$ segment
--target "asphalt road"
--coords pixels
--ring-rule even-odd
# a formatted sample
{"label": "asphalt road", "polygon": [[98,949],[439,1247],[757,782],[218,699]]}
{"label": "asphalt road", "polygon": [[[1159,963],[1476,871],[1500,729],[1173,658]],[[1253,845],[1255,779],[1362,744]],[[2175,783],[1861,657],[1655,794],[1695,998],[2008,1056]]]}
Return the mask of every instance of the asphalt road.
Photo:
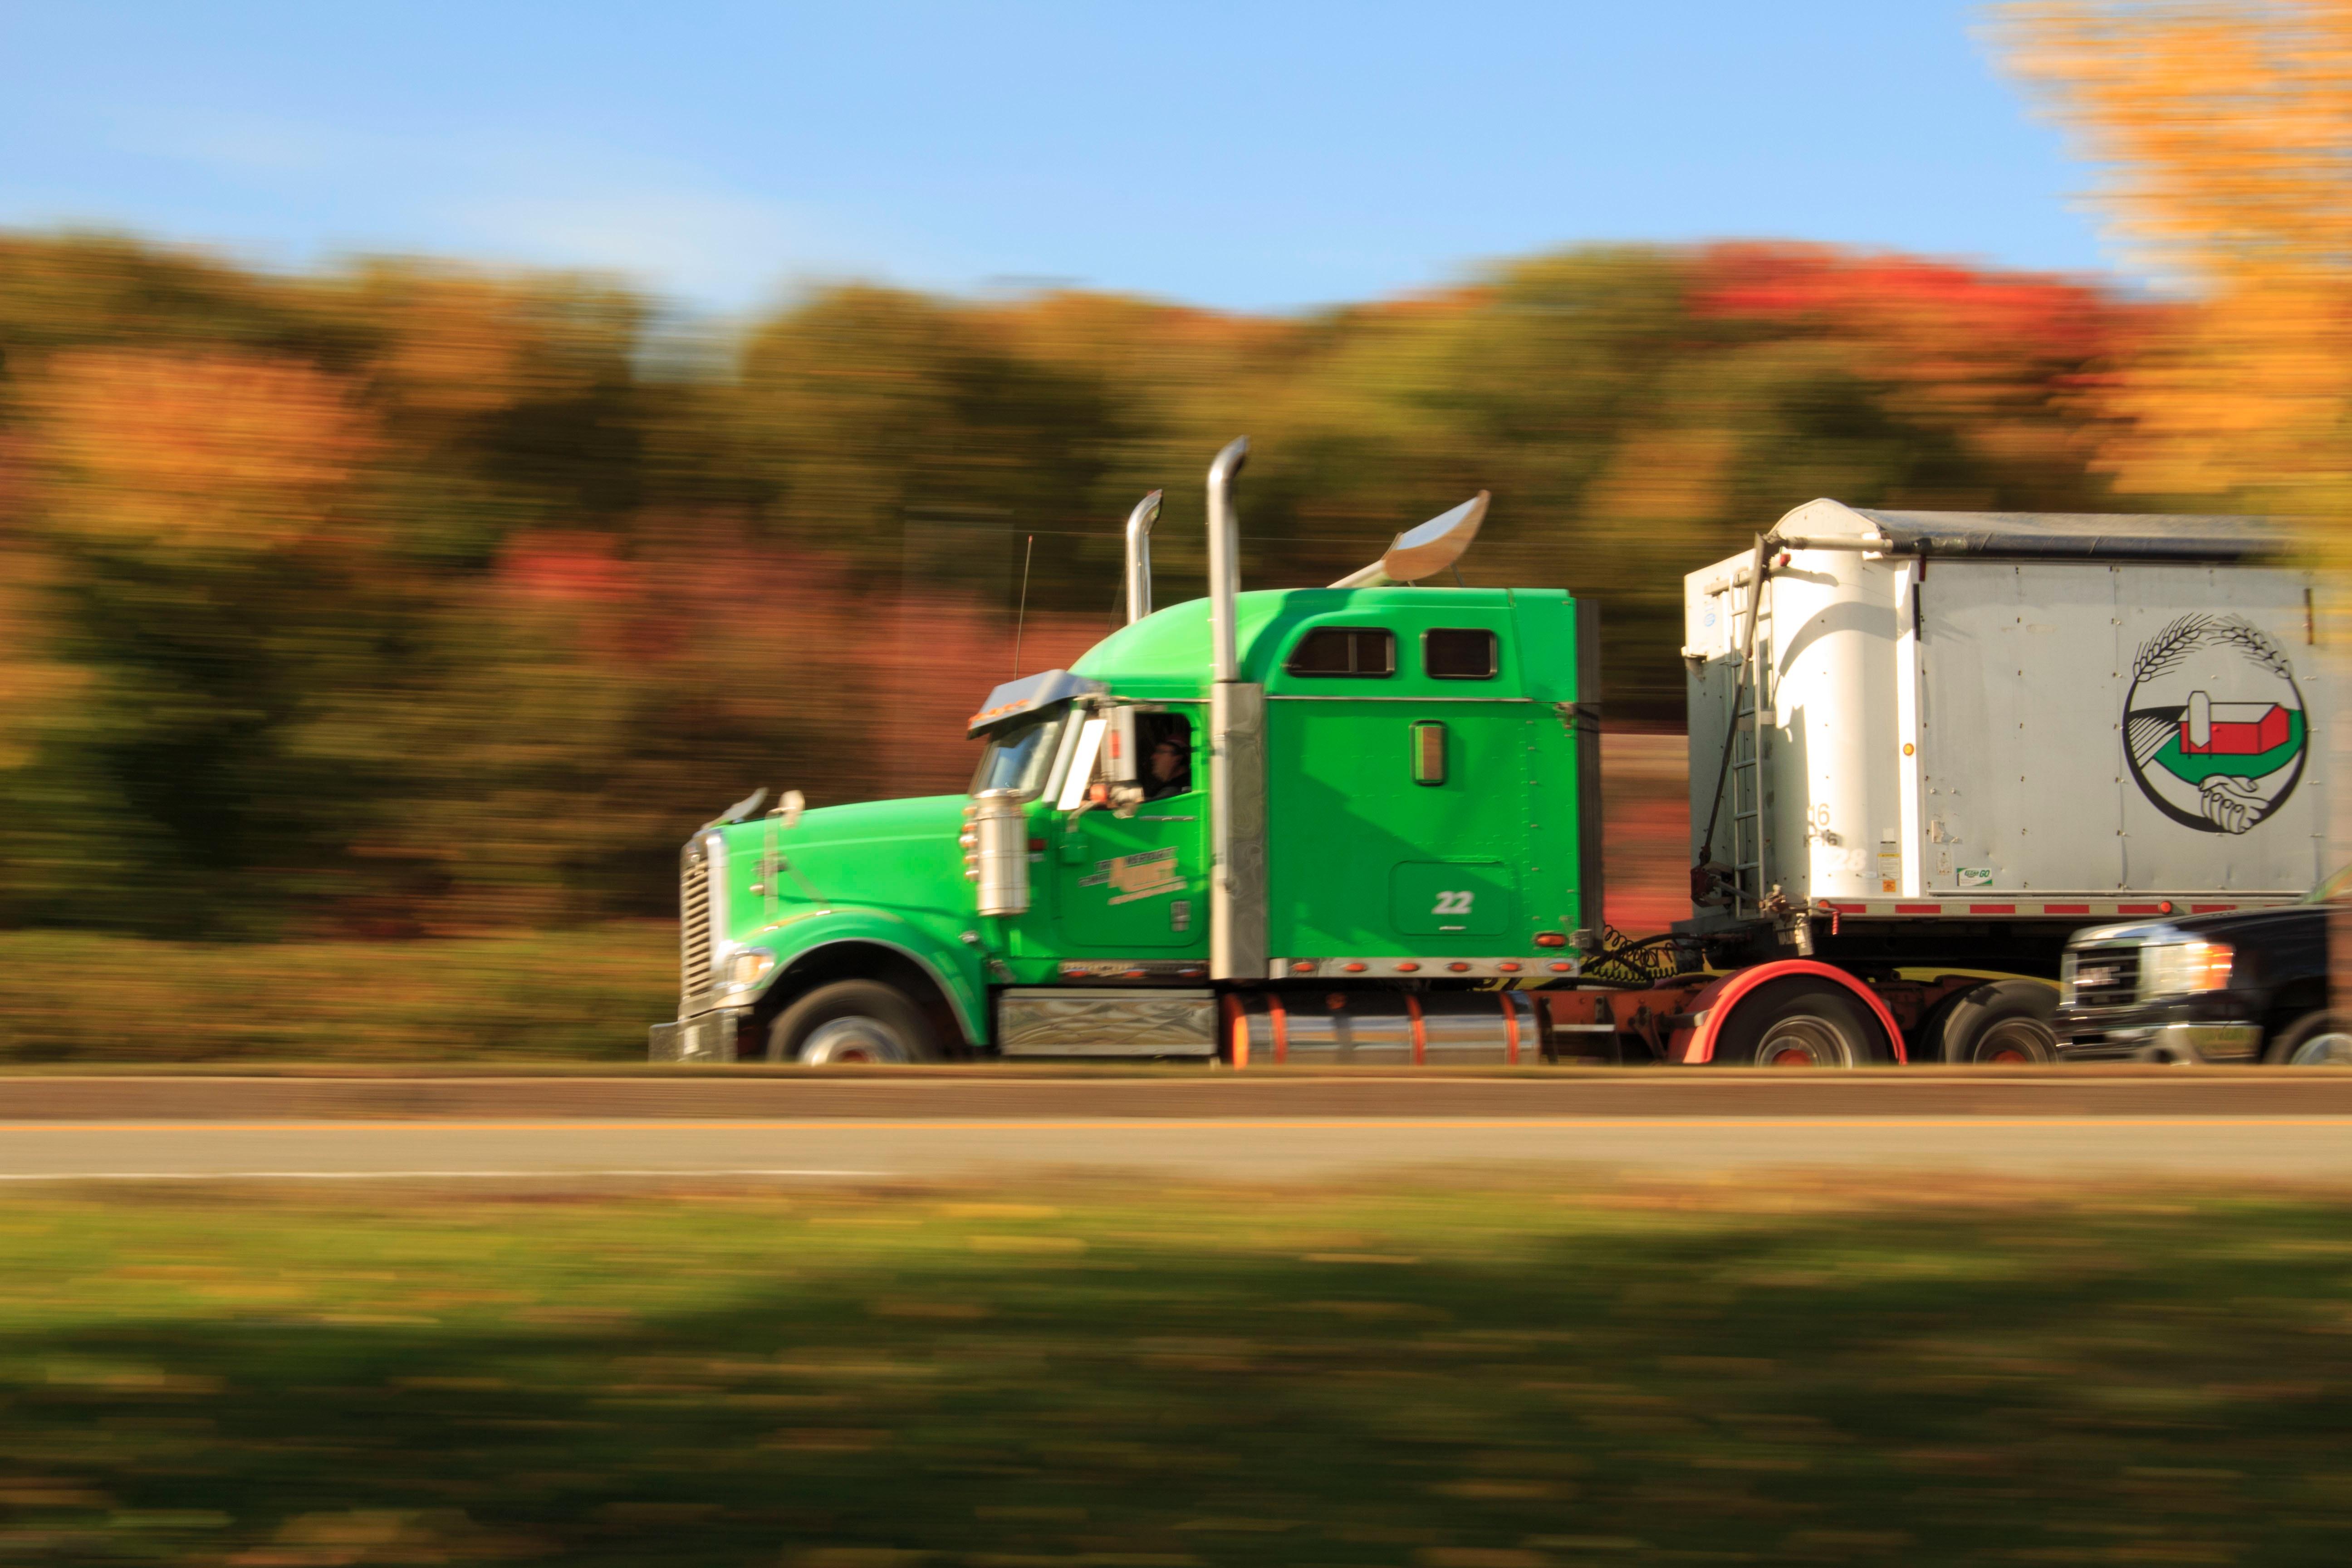
{"label": "asphalt road", "polygon": [[2352,1114],[1824,1115],[1767,1113],[1731,1115],[1364,1115],[699,1118],[34,1120],[0,1122],[0,1184],[257,1179],[313,1182],[394,1178],[465,1184],[610,1184],[720,1177],[793,1183],[920,1178],[983,1182],[1052,1171],[1113,1171],[1245,1182],[1334,1180],[1430,1167],[1768,1180],[1780,1169],[1846,1167],[1884,1182],[1888,1172],[2051,1175],[2130,1174],[2174,1185],[2224,1177],[2352,1182]]}

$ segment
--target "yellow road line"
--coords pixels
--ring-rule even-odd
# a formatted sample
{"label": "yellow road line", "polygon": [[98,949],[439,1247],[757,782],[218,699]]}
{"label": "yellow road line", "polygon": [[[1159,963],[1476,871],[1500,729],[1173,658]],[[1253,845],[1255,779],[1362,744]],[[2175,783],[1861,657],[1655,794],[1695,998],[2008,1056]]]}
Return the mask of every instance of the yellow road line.
{"label": "yellow road line", "polygon": [[2084,1129],[2327,1127],[2352,1131],[2352,1114],[2290,1116],[2179,1114],[2143,1116],[1741,1116],[1161,1118],[730,1119],[679,1117],[629,1120],[567,1119],[499,1121],[459,1118],[279,1120],[227,1122],[196,1119],[114,1122],[66,1120],[0,1122],[0,1134],[58,1133],[440,1132],[649,1131],[1107,1131],[1498,1129],[1579,1131],[1693,1128],[1778,1130],[2022,1128]]}

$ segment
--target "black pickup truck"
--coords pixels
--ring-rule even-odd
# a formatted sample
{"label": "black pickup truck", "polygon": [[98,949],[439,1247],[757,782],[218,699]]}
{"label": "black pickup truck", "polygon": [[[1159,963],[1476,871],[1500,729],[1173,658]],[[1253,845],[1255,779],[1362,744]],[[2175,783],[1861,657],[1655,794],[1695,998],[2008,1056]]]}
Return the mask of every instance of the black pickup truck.
{"label": "black pickup truck", "polygon": [[2352,892],[2352,868],[2347,868],[2297,905],[2090,928],[2074,934],[2062,959],[2060,1005],[2053,1021],[2060,1061],[2135,1060],[2352,1066],[2352,1016],[2328,1011],[2328,929],[2331,902]]}

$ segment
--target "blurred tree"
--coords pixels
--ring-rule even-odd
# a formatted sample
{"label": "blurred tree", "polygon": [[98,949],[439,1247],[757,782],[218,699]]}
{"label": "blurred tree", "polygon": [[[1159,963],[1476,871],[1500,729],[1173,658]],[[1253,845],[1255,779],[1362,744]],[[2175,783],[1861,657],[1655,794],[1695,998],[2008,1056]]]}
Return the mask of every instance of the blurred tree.
{"label": "blurred tree", "polygon": [[[2102,410],[2118,423],[2100,458],[2125,489],[2233,499],[2252,507],[2339,520],[2352,514],[2352,449],[2344,438],[2352,407],[2352,0],[2264,0],[2261,5],[2194,0],[2039,0],[2001,9],[1996,35],[2011,69],[2037,89],[2106,173],[2105,200],[2118,237],[2195,299],[2196,308],[2168,312],[2139,353],[2102,384]],[[2329,526],[2314,539],[2340,552],[2344,531]]]}
{"label": "blurred tree", "polygon": [[2091,397],[2117,352],[2176,328],[2164,310],[2119,306],[2076,284],[1801,247],[1608,248],[1518,261],[1459,289],[1296,318],[1248,318],[1073,291],[975,303],[863,286],[823,289],[751,325],[724,355],[658,354],[646,302],[594,280],[390,261],[287,279],[114,238],[0,238],[0,917],[215,936],[489,930],[666,909],[679,837],[756,783],[803,788],[816,803],[957,786],[971,760],[955,723],[1011,666],[1022,545],[1036,539],[1022,666],[1066,662],[1112,623],[1125,511],[1149,488],[1169,492],[1156,546],[1162,604],[1199,592],[1202,469],[1234,434],[1256,440],[1243,517],[1254,586],[1325,583],[1372,558],[1393,532],[1487,487],[1497,498],[1470,581],[1567,585],[1605,605],[1612,713],[1680,718],[1680,579],[1817,493],[1870,505],[2095,506]]}
{"label": "blurred tree", "polygon": [[68,756],[112,809],[109,847],[137,868],[116,883],[76,889],[79,918],[212,930],[235,924],[231,908],[268,909],[334,870],[335,820],[367,798],[363,750],[329,741],[340,711],[390,680],[381,598],[367,582],[383,541],[358,492],[357,475],[379,447],[373,419],[346,382],[300,362],[233,352],[163,353],[125,349],[68,349],[51,356],[26,395],[44,543],[68,570],[60,590],[72,609],[68,645],[89,678]]}

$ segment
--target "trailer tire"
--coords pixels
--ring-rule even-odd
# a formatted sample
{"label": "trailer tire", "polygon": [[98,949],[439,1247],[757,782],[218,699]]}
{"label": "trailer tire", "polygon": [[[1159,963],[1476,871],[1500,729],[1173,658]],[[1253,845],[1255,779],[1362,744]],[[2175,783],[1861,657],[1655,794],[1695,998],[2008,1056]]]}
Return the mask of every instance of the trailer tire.
{"label": "trailer tire", "polygon": [[1973,987],[1961,994],[1941,1016],[1939,1038],[1929,1054],[1944,1062],[1996,1065],[2045,1064],[2055,1060],[2056,1039],[2052,1022],[2059,1001],[2055,989],[2039,981],[2005,979]]}
{"label": "trailer tire", "polygon": [[2352,1066],[2352,1033],[2344,1016],[2323,1010],[2307,1014],[2281,1032],[2264,1051],[2262,1058],[2266,1064],[2292,1066]]}
{"label": "trailer tire", "polygon": [[849,979],[821,985],[786,1006],[775,1018],[768,1033],[766,1059],[772,1063],[902,1065],[936,1059],[940,1054],[931,1027],[916,1004],[895,987],[873,980]]}
{"label": "trailer tire", "polygon": [[1727,1067],[1818,1067],[1848,1068],[1885,1060],[1878,1025],[1856,998],[1836,983],[1804,975],[1767,983],[1738,1000],[1717,1037],[1712,1061]]}

